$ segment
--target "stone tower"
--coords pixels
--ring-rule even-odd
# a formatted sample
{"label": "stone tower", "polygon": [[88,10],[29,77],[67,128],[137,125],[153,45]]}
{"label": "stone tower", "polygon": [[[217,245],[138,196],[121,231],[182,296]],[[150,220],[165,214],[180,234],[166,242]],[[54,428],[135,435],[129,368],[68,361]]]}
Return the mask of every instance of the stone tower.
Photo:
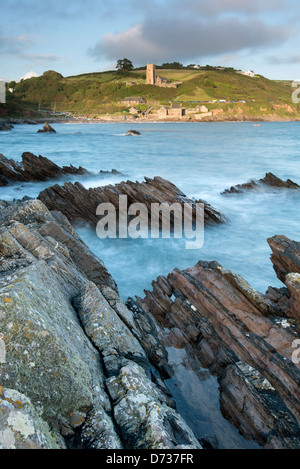
{"label": "stone tower", "polygon": [[147,64],[146,77],[146,84],[155,85],[156,83],[156,65],[154,64]]}

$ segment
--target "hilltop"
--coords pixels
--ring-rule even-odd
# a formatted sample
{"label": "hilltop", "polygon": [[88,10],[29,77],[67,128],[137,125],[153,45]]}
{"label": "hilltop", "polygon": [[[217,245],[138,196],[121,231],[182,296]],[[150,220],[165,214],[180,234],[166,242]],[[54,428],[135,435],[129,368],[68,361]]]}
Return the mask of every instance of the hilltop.
{"label": "hilltop", "polygon": [[[180,104],[186,110],[183,120],[300,120],[300,107],[292,102],[291,96],[293,91],[290,81],[274,81],[260,75],[253,77],[243,75],[233,69],[220,69],[211,67],[203,70],[189,69],[158,69],[158,73],[172,82],[182,82],[177,88],[165,88],[153,85],[145,85],[146,69],[139,69],[128,71],[113,71],[83,74],[76,76],[64,77],[55,71],[47,71],[40,77],[36,77],[16,83],[11,83],[7,86],[15,91],[7,93],[7,105],[1,105],[2,111],[12,114],[40,115],[41,111],[54,111],[58,113],[69,113],[73,116],[84,116],[89,118],[122,119],[133,119],[137,117],[152,118],[165,118],[157,114],[160,107]],[[125,97],[141,97],[147,102],[140,104],[133,104],[137,112],[132,116],[129,111],[131,106],[121,103]],[[202,114],[195,108],[203,103],[207,111]]]}

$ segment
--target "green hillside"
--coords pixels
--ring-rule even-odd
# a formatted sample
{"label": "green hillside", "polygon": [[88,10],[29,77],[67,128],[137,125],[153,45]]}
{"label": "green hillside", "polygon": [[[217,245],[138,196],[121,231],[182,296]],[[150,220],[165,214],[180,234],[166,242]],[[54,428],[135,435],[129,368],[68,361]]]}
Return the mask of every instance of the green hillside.
{"label": "green hillside", "polygon": [[[207,102],[206,106],[211,110],[219,108],[224,115],[236,115],[244,114],[251,117],[266,116],[285,118],[300,118],[300,107],[292,102],[291,96],[293,91],[291,82],[270,80],[262,76],[258,76],[254,78],[242,75],[233,70],[220,70],[164,69],[158,70],[158,74],[167,78],[172,81],[179,81],[183,83],[176,89],[145,85],[146,70],[134,70],[130,72],[113,71],[65,77],[54,71],[45,72],[41,77],[28,79],[17,84],[12,83],[7,86],[14,88],[14,93],[8,93],[8,105],[17,108],[22,108],[27,111],[37,111],[41,109],[55,110],[61,112],[72,112],[76,115],[83,115],[95,117],[107,114],[123,114],[129,109],[121,103],[122,99],[129,96],[141,96],[146,100],[148,106],[159,106],[170,101],[181,101],[186,108],[193,108],[200,102]],[[222,103],[210,102],[221,100],[231,101],[231,103]],[[237,103],[242,100],[247,103]],[[127,83],[134,82],[133,86]],[[145,104],[141,110],[145,110]]]}

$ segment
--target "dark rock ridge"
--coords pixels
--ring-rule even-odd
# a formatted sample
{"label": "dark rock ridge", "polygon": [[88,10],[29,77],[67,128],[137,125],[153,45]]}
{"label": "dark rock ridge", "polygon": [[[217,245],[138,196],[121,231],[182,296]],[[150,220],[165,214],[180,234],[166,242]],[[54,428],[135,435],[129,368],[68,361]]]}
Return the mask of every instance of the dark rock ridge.
{"label": "dark rock ridge", "polygon": [[286,316],[294,319],[300,322],[300,243],[291,240],[284,236],[276,236],[269,239],[268,242],[272,251],[271,259],[277,276],[286,286],[286,288],[278,289],[269,288],[267,295],[268,299],[278,306],[284,311]]}
{"label": "dark rock ridge", "polygon": [[[172,345],[179,348],[186,348],[192,356],[219,378],[222,414],[233,423],[246,438],[254,440],[266,448],[300,448],[300,393],[299,389],[300,375],[300,366],[292,359],[294,350],[293,344],[299,337],[300,277],[299,272],[300,244],[283,237],[270,238],[269,243],[273,251],[272,259],[278,276],[286,283],[287,291],[281,301],[274,301],[276,295],[263,295],[254,290],[243,278],[225,269],[216,262],[199,262],[195,267],[184,270],[175,269],[167,278],[159,277],[153,284],[153,291],[146,291],[144,299],[129,300],[127,304],[142,317],[139,324],[144,346],[153,360],[162,368],[166,365],[165,358],[158,353],[157,343],[151,343],[147,324],[151,322],[161,342],[166,346]],[[277,291],[277,299],[282,296],[283,292]]]}
{"label": "dark rock ridge", "polygon": [[4,122],[0,122],[0,131],[8,131],[13,129],[14,128],[13,125],[9,124],[11,123]]}
{"label": "dark rock ridge", "polygon": [[[156,177],[153,179],[145,178],[145,182],[133,182],[129,181],[120,183],[115,185],[109,185],[102,187],[86,189],[83,185],[77,182],[74,184],[67,181],[63,186],[55,185],[46,189],[40,193],[38,199],[42,201],[50,210],[59,210],[71,221],[87,221],[93,224],[98,224],[99,218],[96,214],[97,207],[101,203],[110,203],[114,205],[118,212],[119,204],[119,195],[126,195],[128,198],[128,206],[134,203],[139,202],[145,204],[150,215],[152,203],[179,203],[182,207],[185,202],[193,207],[193,219],[195,219],[196,213],[196,203],[201,203],[201,200],[197,201],[187,198],[185,194],[172,183],[160,177]],[[205,206],[204,211],[204,219],[206,224],[213,224],[226,223],[226,219],[221,213],[205,202],[203,202]]]}
{"label": "dark rock ridge", "polygon": [[134,130],[129,130],[131,131],[127,131],[125,135],[128,136],[139,136],[142,134],[138,131]]}
{"label": "dark rock ridge", "polygon": [[[133,316],[119,297],[115,283],[103,264],[80,239],[66,218],[59,212],[50,212],[40,200],[31,200],[19,203],[1,203],[0,222],[0,449],[52,448],[99,449],[201,449],[200,444],[187,424],[177,412],[157,369],[153,365],[142,343],[140,333]],[[167,355],[161,345],[161,357]]]}
{"label": "dark rock ridge", "polygon": [[[0,186],[7,186],[13,183],[20,182],[39,182],[54,179],[66,177],[70,175],[76,175],[80,176],[89,175],[95,175],[81,167],[77,168],[71,165],[60,167],[47,158],[42,156],[36,156],[26,151],[22,156],[22,162],[17,162],[11,159],[7,159],[4,155],[0,154]],[[104,174],[110,174],[114,175],[118,174],[115,169],[110,173],[108,172]],[[103,174],[101,171],[99,174]]]}
{"label": "dark rock ridge", "polygon": [[233,185],[230,189],[226,189],[222,194],[223,195],[235,193],[243,193],[244,191],[257,189],[268,186],[270,187],[283,188],[289,189],[300,190],[300,186],[289,179],[286,182],[271,173],[266,173],[265,177],[258,181],[252,180],[246,183],[234,186]]}
{"label": "dark rock ridge", "polygon": [[43,129],[38,130],[37,133],[56,133],[55,129],[50,125],[47,123],[46,122],[43,128]]}

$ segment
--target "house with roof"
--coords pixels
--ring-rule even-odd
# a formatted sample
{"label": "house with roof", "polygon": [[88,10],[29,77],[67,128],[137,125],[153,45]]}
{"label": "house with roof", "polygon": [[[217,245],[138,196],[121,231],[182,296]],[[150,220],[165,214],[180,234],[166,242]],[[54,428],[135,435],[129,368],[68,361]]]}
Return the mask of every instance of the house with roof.
{"label": "house with roof", "polygon": [[141,104],[146,104],[146,100],[144,98],[140,97],[125,97],[121,102],[121,104],[128,106],[131,106]]}
{"label": "house with roof", "polygon": [[135,115],[140,113],[141,111],[135,107],[134,106],[129,109],[130,114],[131,114]]}
{"label": "house with roof", "polygon": [[174,118],[181,119],[185,114],[186,109],[182,107],[182,104],[173,104],[173,103],[169,106],[163,106],[157,111],[157,115],[158,113],[160,119],[167,118]]}
{"label": "house with roof", "polygon": [[185,114],[185,108],[183,108],[181,103],[177,104],[171,104],[171,105],[168,110],[168,116],[174,118],[182,118]]}
{"label": "house with roof", "polygon": [[167,118],[168,116],[168,108],[167,106],[163,106],[158,110],[157,114],[158,114],[160,119]]}

